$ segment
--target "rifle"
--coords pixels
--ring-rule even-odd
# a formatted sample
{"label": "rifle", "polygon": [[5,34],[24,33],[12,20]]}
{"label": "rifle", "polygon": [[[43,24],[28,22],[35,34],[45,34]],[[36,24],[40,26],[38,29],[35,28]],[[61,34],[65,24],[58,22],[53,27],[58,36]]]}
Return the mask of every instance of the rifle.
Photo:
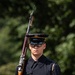
{"label": "rifle", "polygon": [[27,50],[27,46],[28,38],[26,36],[29,32],[31,24],[32,26],[33,16],[33,12],[35,11],[32,11],[29,18],[29,22],[28,26],[24,40],[22,51],[19,62],[18,69],[18,75],[23,75],[23,73],[25,62],[26,54]]}

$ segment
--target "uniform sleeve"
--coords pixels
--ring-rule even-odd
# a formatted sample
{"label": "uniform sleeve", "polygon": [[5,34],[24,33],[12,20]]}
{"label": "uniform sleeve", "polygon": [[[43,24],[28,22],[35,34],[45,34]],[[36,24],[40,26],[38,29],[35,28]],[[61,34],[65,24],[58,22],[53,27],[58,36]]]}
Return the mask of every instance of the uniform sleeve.
{"label": "uniform sleeve", "polygon": [[54,67],[52,74],[53,75],[61,75],[61,73],[60,68],[58,64],[55,64]]}

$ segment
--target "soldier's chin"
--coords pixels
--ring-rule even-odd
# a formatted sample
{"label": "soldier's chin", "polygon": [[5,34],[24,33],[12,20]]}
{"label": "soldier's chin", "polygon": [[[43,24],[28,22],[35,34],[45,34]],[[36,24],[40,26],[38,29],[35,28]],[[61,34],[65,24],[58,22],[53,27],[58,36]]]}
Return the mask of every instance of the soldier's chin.
{"label": "soldier's chin", "polygon": [[39,57],[37,56],[41,56],[41,54],[35,53],[32,55]]}

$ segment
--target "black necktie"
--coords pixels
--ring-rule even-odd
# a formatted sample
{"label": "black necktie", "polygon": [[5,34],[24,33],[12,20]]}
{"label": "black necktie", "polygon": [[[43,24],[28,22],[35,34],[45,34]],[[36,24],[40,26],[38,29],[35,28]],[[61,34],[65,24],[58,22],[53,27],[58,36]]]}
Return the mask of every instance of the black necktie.
{"label": "black necktie", "polygon": [[32,69],[35,69],[37,65],[37,62],[35,61],[32,66]]}

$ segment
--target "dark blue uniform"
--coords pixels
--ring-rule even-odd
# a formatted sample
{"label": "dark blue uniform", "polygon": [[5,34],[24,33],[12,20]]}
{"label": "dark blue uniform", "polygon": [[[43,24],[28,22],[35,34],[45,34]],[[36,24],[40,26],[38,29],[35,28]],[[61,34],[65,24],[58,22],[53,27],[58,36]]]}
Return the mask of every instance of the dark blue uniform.
{"label": "dark blue uniform", "polygon": [[[48,59],[43,55],[38,59],[39,60],[35,62],[32,58],[32,57],[29,58],[26,65],[24,70],[24,74],[22,75],[62,75],[60,73],[60,69],[58,65],[55,63],[54,70],[52,72],[52,65],[54,62],[53,61]],[[16,73],[16,75],[17,75],[17,74]]]}

